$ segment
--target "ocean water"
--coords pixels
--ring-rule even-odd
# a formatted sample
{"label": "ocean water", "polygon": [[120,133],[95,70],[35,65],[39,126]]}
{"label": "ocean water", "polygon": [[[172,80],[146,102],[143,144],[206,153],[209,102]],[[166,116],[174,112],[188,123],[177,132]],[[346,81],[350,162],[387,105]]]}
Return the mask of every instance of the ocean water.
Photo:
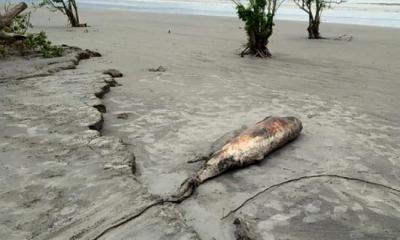
{"label": "ocean water", "polygon": [[[81,8],[103,9],[124,10],[146,12],[172,13],[183,14],[222,16],[236,16],[235,4],[230,0],[76,0]],[[333,8],[325,10],[321,21],[326,22],[349,24],[369,25],[374,26],[393,27],[400,28],[400,0],[349,0],[339,5],[333,5]],[[286,0],[281,6],[277,13],[277,19],[304,21],[308,20],[307,15],[303,12],[290,0]],[[241,0],[244,4],[246,0]],[[6,1],[0,0],[0,3]]]}
{"label": "ocean water", "polygon": [[[80,0],[79,3],[82,7],[90,7],[128,10],[146,12],[158,12],[167,13],[190,14],[201,15],[224,16],[236,16],[235,6],[232,1],[228,0]],[[339,5],[333,5],[333,8],[326,10],[323,14],[323,22],[366,25],[390,27],[395,27],[400,28],[400,0],[350,0]],[[291,1],[285,1],[278,11],[277,16],[278,19],[303,21],[307,21],[307,15],[303,12]]]}

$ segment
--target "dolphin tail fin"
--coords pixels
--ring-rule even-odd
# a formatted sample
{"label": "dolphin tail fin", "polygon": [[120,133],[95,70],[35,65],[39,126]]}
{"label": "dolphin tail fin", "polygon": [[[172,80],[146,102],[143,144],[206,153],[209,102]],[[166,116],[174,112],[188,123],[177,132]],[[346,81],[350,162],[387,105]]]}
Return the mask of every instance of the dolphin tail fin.
{"label": "dolphin tail fin", "polygon": [[169,199],[168,198],[168,202],[172,202],[179,203],[191,196],[200,183],[196,175],[191,177],[187,178],[181,185],[176,194],[174,195]]}

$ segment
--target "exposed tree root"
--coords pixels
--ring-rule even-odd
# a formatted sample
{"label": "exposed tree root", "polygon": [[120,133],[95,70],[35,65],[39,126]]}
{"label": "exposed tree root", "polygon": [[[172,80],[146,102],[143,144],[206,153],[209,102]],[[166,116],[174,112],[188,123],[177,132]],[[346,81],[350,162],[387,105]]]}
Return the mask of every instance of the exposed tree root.
{"label": "exposed tree root", "polygon": [[79,27],[77,28],[82,27],[83,28],[84,27],[88,27],[87,23],[82,23],[84,24],[80,23],[81,24],[77,24],[72,27]]}
{"label": "exposed tree root", "polygon": [[249,51],[249,47],[247,46],[248,47],[244,48],[240,55],[242,56],[240,57],[245,57],[243,56],[249,54],[249,53],[248,49]]}
{"label": "exposed tree root", "polygon": [[244,57],[246,55],[253,55],[257,57],[263,58],[267,58],[272,57],[272,55],[268,49],[269,48],[267,48],[263,50],[258,49],[254,51],[253,51],[248,47],[247,47],[243,49],[243,50],[240,54],[241,57]]}
{"label": "exposed tree root", "polygon": [[278,188],[282,186],[290,183],[299,181],[307,179],[320,178],[324,177],[331,178],[337,178],[346,180],[351,181],[355,181],[372,185],[379,187],[380,187],[400,193],[400,190],[383,184],[370,181],[358,178],[344,176],[333,174],[317,174],[319,175],[314,175],[304,176],[292,179],[275,184],[268,187],[259,192],[247,199],[237,207],[229,212],[224,216],[221,218],[224,219],[228,217],[232,214],[236,212],[244,206],[249,202],[255,199],[255,198],[271,189]]}

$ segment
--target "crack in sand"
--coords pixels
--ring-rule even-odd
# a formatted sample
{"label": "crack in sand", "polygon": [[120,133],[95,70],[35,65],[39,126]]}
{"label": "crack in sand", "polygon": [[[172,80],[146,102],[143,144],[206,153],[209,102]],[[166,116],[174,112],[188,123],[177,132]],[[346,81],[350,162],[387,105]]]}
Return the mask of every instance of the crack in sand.
{"label": "crack in sand", "polygon": [[282,186],[287,184],[304,180],[308,179],[319,178],[327,177],[328,178],[337,178],[346,180],[350,181],[354,181],[368,184],[383,188],[400,193],[400,190],[393,187],[388,186],[384,184],[358,178],[353,177],[343,176],[335,174],[320,174],[316,175],[312,175],[304,176],[287,180],[270,186],[260,191],[248,198],[237,207],[234,209],[230,211],[224,216],[220,219],[222,220],[228,217],[232,214],[236,212],[248,203],[269,190],[274,188],[278,188]]}
{"label": "crack in sand", "polygon": [[93,239],[93,240],[97,240],[99,239],[106,234],[114,229],[115,229],[135,219],[154,207],[162,205],[165,203],[169,203],[180,204],[176,202],[168,200],[161,199],[145,207],[137,213],[136,213],[133,215],[128,216],[120,221],[112,225],[104,230],[94,238]]}
{"label": "crack in sand", "polygon": [[[354,181],[368,184],[387,189],[396,192],[400,193],[400,190],[381,183],[374,182],[358,178],[338,175],[336,174],[320,174],[316,175],[312,175],[304,176],[287,180],[270,186],[255,194],[246,200],[233,210],[229,211],[226,215],[221,218],[221,220],[225,219],[232,214],[236,212],[248,203],[269,190],[274,188],[278,188],[284,185],[295,182],[308,179],[319,178],[324,178],[322,177],[330,178],[334,178],[343,179],[349,181]],[[91,240],[97,240],[99,239],[111,231],[139,217],[146,212],[154,207],[162,205],[165,203],[171,203],[179,205],[182,202],[172,200],[161,199],[145,207],[141,210],[133,215],[127,216],[104,230],[94,238]]]}

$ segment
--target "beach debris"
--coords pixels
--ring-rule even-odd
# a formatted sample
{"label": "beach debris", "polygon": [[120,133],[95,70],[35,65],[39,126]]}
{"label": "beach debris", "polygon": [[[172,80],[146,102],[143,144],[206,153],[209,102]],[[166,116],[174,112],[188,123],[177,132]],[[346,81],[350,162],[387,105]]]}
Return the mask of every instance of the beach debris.
{"label": "beach debris", "polygon": [[120,113],[116,115],[117,117],[117,119],[125,119],[123,120],[128,119],[129,115],[128,113]]}
{"label": "beach debris", "polygon": [[257,237],[253,228],[254,228],[255,223],[251,223],[242,217],[237,217],[233,222],[234,226],[235,224],[235,228],[234,235],[236,240],[255,240],[258,238]]}
{"label": "beach debris", "polygon": [[246,128],[222,145],[222,147],[211,154],[201,168],[183,182],[175,195],[169,200],[179,202],[191,196],[195,189],[202,183],[209,179],[217,176],[231,169],[244,167],[261,161],[270,153],[298,137],[302,129],[302,124],[300,120],[294,117],[274,117],[270,116],[259,122]]}
{"label": "beach debris", "polygon": [[147,70],[150,72],[166,72],[167,69],[160,65],[158,68],[151,68]]}
{"label": "beach debris", "polygon": [[95,57],[101,57],[102,55],[98,52],[87,49],[85,50],[81,50],[78,54],[78,55],[79,60],[90,59],[88,58]]}
{"label": "beach debris", "polygon": [[351,41],[353,40],[353,36],[351,35],[343,34],[345,35],[341,35],[335,38],[334,39],[334,40],[341,41]]}
{"label": "beach debris", "polygon": [[102,73],[105,74],[109,75],[114,78],[118,78],[123,77],[123,75],[119,70],[115,69],[110,69],[106,70]]}

